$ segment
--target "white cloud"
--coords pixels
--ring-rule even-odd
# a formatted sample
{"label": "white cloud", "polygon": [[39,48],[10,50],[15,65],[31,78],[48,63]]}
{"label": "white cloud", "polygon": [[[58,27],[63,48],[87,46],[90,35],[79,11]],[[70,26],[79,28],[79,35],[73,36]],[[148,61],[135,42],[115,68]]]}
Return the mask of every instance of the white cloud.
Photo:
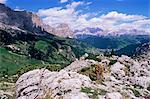
{"label": "white cloud", "polygon": [[47,24],[55,26],[60,23],[66,23],[74,26],[73,24],[75,23],[78,18],[78,15],[79,11],[76,11],[76,8],[84,3],[82,2],[73,2],[73,3],[66,5],[66,8],[58,7],[51,8],[47,9],[42,9],[38,11],[38,15],[39,15],[41,16],[46,18],[43,18],[43,21]]}
{"label": "white cloud", "polygon": [[87,27],[98,27],[108,31],[111,31],[121,29],[127,29],[127,30],[131,29],[135,29],[149,31],[150,25],[150,19],[147,19],[147,17],[140,15],[128,15],[123,13],[119,13],[115,11],[110,12],[106,14],[100,15],[99,16],[95,13],[86,13],[82,14],[82,10],[77,10],[76,8],[79,6],[83,6],[87,4],[88,3],[82,2],[73,2],[73,3],[66,5],[65,8],[61,7],[57,7],[46,9],[42,9],[38,11],[38,13],[42,18],[43,16],[43,21],[47,24],[52,25],[50,26],[55,26],[61,23],[65,23],[69,24],[70,27],[75,30],[76,29],[81,29]]}
{"label": "white cloud", "polygon": [[91,26],[93,25],[97,27],[101,27],[102,29],[109,30],[125,29],[131,29],[133,28],[138,29],[142,29],[142,26],[149,24],[150,24],[148,18],[147,20],[145,16],[137,15],[129,15],[121,13],[115,12],[117,11],[113,11],[111,12],[107,13],[109,14],[102,15],[98,17],[93,18],[89,20]]}
{"label": "white cloud", "polygon": [[83,5],[85,3],[80,1],[78,2],[73,2],[70,4],[66,5],[66,8],[71,9],[69,8],[74,9],[80,5]]}
{"label": "white cloud", "polygon": [[60,7],[54,7],[56,8],[52,8],[44,10],[39,10],[38,14],[41,16],[42,16],[46,17],[42,20],[46,23],[52,25],[56,25],[60,23],[66,23],[70,24],[70,22],[74,21],[75,17],[76,17],[76,13],[74,9],[63,9]]}
{"label": "white cloud", "polygon": [[68,0],[60,0],[60,3],[64,3],[69,1]]}
{"label": "white cloud", "polygon": [[86,5],[88,5],[92,4],[92,2],[87,2]]}
{"label": "white cloud", "polygon": [[7,0],[0,0],[0,4],[1,3],[5,4]]}
{"label": "white cloud", "polygon": [[136,15],[129,15],[121,13],[115,12],[117,11],[113,11],[105,15],[102,15],[101,18],[103,19],[112,20],[119,21],[117,20],[126,21],[132,21],[144,19],[146,18],[144,16]]}
{"label": "white cloud", "polygon": [[[144,19],[142,20],[138,20],[131,23],[121,23],[123,24],[119,25],[119,28],[124,29],[135,29],[148,31],[150,28],[150,19],[146,19],[148,20]],[[150,32],[150,31],[149,30],[149,32]]]}
{"label": "white cloud", "polygon": [[21,9],[20,7],[16,6],[17,7],[13,10],[18,11],[24,11],[26,9]]}

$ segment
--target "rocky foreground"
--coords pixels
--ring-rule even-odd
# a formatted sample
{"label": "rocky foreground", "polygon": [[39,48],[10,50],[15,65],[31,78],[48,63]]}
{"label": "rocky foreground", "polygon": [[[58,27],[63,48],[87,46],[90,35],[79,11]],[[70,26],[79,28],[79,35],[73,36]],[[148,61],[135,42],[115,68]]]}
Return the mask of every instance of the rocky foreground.
{"label": "rocky foreground", "polygon": [[[46,69],[37,69],[26,73],[21,76],[16,83],[16,98],[19,99],[150,99],[150,53],[148,53],[146,59],[141,61],[122,55],[121,57],[116,56],[108,57],[102,57],[101,62],[93,61],[95,60],[83,59],[77,60],[71,64],[69,66],[58,72],[52,72]],[[91,77],[86,75],[86,74],[80,72],[87,71],[85,70],[95,64],[99,64],[99,66],[103,66],[104,67],[102,72],[100,76],[103,75],[103,78],[102,78],[98,80],[91,80]]]}

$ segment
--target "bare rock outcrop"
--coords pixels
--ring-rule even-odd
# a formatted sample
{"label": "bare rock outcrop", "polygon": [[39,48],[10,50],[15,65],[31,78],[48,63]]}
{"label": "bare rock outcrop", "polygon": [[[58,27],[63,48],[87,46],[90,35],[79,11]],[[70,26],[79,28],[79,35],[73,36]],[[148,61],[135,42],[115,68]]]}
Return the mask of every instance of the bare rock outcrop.
{"label": "bare rock outcrop", "polygon": [[9,29],[22,30],[23,32],[23,30],[27,31],[25,30],[38,34],[42,35],[41,34],[41,32],[45,31],[51,34],[63,37],[72,37],[74,33],[73,32],[68,25],[69,24],[60,24],[56,27],[51,26],[47,25],[44,23],[43,22],[37,14],[31,12],[23,11],[15,11],[12,9],[8,7],[3,4],[0,4],[0,29]]}
{"label": "bare rock outcrop", "polygon": [[[58,72],[51,72],[46,69],[39,69],[31,71],[22,75],[18,80],[16,84],[16,87],[17,99],[35,99],[35,97],[41,98],[42,97],[52,97],[55,99],[63,98],[64,99],[94,99],[90,96],[96,97],[93,95],[95,95],[100,99],[143,99],[143,97],[148,96],[150,93],[149,89],[148,89],[150,85],[150,66],[148,62],[146,61],[140,62],[129,57],[124,55],[120,56],[122,57],[113,56],[108,58],[108,57],[100,62],[97,62],[93,60],[77,60],[65,68]],[[103,64],[105,69],[104,74],[104,78],[102,82],[103,83],[97,83],[96,81],[92,81],[89,77],[78,73],[76,73],[84,68],[90,67],[93,64]],[[114,64],[110,65],[108,64],[112,61],[116,60]],[[84,91],[80,91],[83,89],[84,87]],[[105,70],[108,69],[110,70]]]}
{"label": "bare rock outcrop", "polygon": [[77,60],[73,62],[68,66],[65,68],[63,69],[66,71],[70,71],[77,72],[84,68],[89,67],[93,64],[99,63],[93,60],[87,60],[89,59],[86,60]]}
{"label": "bare rock outcrop", "polygon": [[[81,87],[85,87],[83,86],[89,87],[93,87],[92,81],[91,81],[89,77],[79,74],[75,72],[68,72],[61,70],[63,71],[57,72],[51,72],[45,69],[37,69],[24,74],[20,77],[16,83],[16,85],[17,99],[33,99],[42,97],[46,97],[48,92],[49,97],[54,97],[57,99],[60,97],[65,97],[62,99],[75,99],[72,97],[77,97],[83,99],[88,99],[85,97],[89,97],[85,94],[80,92]],[[69,97],[71,98],[68,98]]]}
{"label": "bare rock outcrop", "polygon": [[17,28],[30,31],[33,32],[33,31],[35,32],[39,32],[36,30],[40,30],[39,29],[37,29],[41,27],[42,29],[43,23],[39,17],[35,14],[30,12],[24,11],[15,11],[11,9],[3,4],[0,4],[0,23],[5,24],[0,26],[2,27],[0,28],[4,28],[4,25],[6,29],[8,24],[9,27],[13,27],[15,26]]}

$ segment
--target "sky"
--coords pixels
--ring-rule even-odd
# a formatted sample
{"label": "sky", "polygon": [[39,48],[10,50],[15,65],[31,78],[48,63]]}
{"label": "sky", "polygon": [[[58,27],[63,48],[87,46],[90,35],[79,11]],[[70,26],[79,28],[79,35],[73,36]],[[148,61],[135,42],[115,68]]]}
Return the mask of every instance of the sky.
{"label": "sky", "polygon": [[25,10],[33,12],[39,15],[45,24],[51,25],[52,26],[56,26],[61,23],[65,23],[69,25],[72,29],[80,29],[88,27],[97,27],[101,28],[105,30],[129,29],[137,29],[141,30],[150,31],[150,0],[0,0],[1,3],[5,3],[5,4],[13,9],[18,10]]}

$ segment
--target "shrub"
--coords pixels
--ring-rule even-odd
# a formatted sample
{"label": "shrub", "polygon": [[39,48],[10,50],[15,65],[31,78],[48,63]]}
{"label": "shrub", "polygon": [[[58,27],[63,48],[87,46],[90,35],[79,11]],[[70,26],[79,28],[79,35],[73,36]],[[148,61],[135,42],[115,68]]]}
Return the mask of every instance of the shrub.
{"label": "shrub", "polygon": [[134,94],[136,97],[140,97],[140,94],[138,90],[136,89],[131,89],[131,90]]}
{"label": "shrub", "polygon": [[116,63],[118,61],[116,60],[110,60],[109,66],[110,65],[112,65]]}
{"label": "shrub", "polygon": [[21,75],[27,72],[32,70],[37,69],[45,68],[51,71],[59,71],[63,68],[59,65],[57,64],[51,64],[45,65],[39,64],[41,65],[32,65],[24,66],[21,68],[17,70],[17,74],[20,75]]}
{"label": "shrub", "polygon": [[105,95],[107,91],[106,91],[102,89],[93,89],[89,87],[82,87],[81,90],[81,92],[83,92],[87,94],[92,94],[91,98],[94,99],[98,99],[98,95]]}
{"label": "shrub", "polygon": [[150,83],[149,86],[147,88],[148,91],[150,91]]}
{"label": "shrub", "polygon": [[90,59],[100,62],[101,60],[101,59],[96,57],[98,56],[93,54],[88,53],[88,57],[85,59]]}
{"label": "shrub", "polygon": [[95,65],[90,65],[92,66],[84,68],[80,71],[79,72],[79,73],[90,77],[91,80],[99,82],[99,83],[102,82],[104,77],[103,78],[104,68],[102,64],[93,64]]}

